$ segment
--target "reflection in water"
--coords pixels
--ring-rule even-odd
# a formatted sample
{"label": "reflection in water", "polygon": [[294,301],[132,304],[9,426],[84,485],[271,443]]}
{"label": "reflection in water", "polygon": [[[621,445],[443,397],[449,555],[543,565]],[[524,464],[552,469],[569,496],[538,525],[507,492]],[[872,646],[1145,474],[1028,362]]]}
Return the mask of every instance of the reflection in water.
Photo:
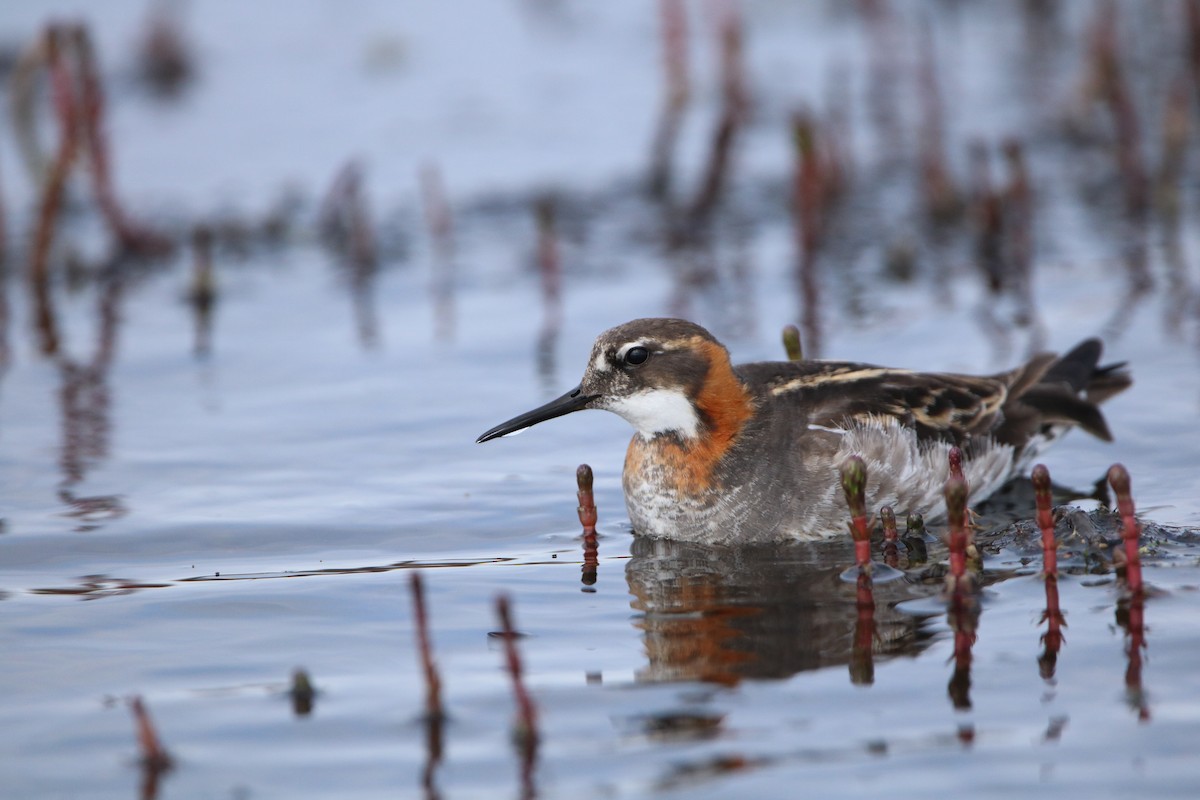
{"label": "reflection in water", "polygon": [[1058,653],[1065,641],[1062,628],[1067,627],[1064,613],[1060,610],[1058,580],[1054,575],[1047,575],[1044,580],[1045,585],[1046,605],[1040,621],[1047,623],[1047,628],[1041,639],[1044,649],[1038,660],[1039,672],[1043,680],[1048,682],[1054,680]]}
{"label": "reflection in water", "polygon": [[[922,628],[922,619],[894,610],[895,601],[920,595],[920,589],[900,580],[876,587],[878,611],[867,615],[855,586],[838,578],[852,555],[844,543],[812,543],[730,548],[708,547],[637,537],[625,572],[635,608],[643,613],[640,621],[649,663],[638,677],[646,681],[699,680],[731,685],[745,678],[784,678],[798,672],[842,664],[849,665],[853,683],[869,682],[875,656],[914,655],[928,645],[929,636]],[[871,638],[870,656],[862,652],[867,630]]]}
{"label": "reflection in water", "polygon": [[1122,599],[1117,603],[1115,615],[1118,626],[1124,629],[1126,654],[1128,659],[1125,680],[1126,699],[1131,708],[1135,710],[1140,722],[1148,722],[1151,718],[1147,695],[1142,683],[1143,652],[1146,646],[1144,619],[1144,594],[1140,591]]}
{"label": "reflection in water", "polygon": [[98,306],[98,328],[94,355],[88,363],[79,363],[64,353],[58,360],[62,382],[60,397],[62,416],[62,448],[60,454],[61,479],[59,498],[71,507],[68,515],[79,519],[84,523],[78,530],[91,530],[97,521],[114,518],[127,513],[123,501],[117,495],[77,496],[73,488],[85,479],[87,471],[107,457],[111,427],[108,373],[114,358],[123,282],[120,265],[115,263],[102,270]]}
{"label": "reflection in water", "polygon": [[436,784],[436,772],[443,758],[443,725],[446,717],[441,700],[441,678],[433,657],[423,585],[420,572],[413,572],[410,578],[413,607],[413,615],[418,651],[426,688],[424,721],[426,729],[426,760],[422,772],[422,786],[426,798],[433,800],[441,796]]}
{"label": "reflection in water", "polygon": [[965,711],[973,708],[970,695],[971,679],[972,649],[977,637],[977,631],[980,612],[980,607],[975,597],[967,592],[955,591],[950,598],[947,613],[947,622],[954,635],[954,645],[953,652],[954,668],[947,690],[953,706],[956,710]]}
{"label": "reflection in water", "polygon": [[585,587],[584,591],[595,591],[587,587],[593,587],[597,580],[599,559],[598,558],[598,536],[593,533],[583,537],[583,561],[581,571],[581,581]]}
{"label": "reflection in water", "polygon": [[155,588],[165,588],[172,584],[161,582],[145,582],[119,578],[101,574],[80,576],[78,586],[38,588],[30,589],[29,593],[39,595],[53,595],[76,596],[83,600],[89,600],[129,594],[140,589]]}

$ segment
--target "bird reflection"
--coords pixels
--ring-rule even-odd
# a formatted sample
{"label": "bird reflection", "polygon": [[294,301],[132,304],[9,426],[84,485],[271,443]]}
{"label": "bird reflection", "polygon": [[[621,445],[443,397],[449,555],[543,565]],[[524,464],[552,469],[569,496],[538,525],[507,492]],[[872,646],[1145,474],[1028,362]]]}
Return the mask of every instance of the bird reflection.
{"label": "bird reflection", "polygon": [[[731,548],[714,548],[636,537],[625,573],[643,631],[649,664],[637,676],[644,681],[707,681],[731,686],[746,678],[783,678],[802,671],[844,664],[850,668],[852,682],[863,683],[863,664],[873,671],[873,658],[864,658],[858,587],[838,577],[853,557],[846,543],[810,543]],[[900,580],[876,586],[871,648],[875,658],[917,654],[931,641],[921,618],[894,610],[895,602],[922,594],[921,588]]]}

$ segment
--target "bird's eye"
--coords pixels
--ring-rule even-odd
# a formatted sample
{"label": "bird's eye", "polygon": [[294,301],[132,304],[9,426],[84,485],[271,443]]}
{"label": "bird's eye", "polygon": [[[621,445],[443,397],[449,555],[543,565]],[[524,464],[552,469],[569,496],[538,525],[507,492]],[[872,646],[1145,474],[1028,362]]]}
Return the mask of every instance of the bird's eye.
{"label": "bird's eye", "polygon": [[626,351],[624,358],[624,363],[633,366],[639,365],[645,362],[649,356],[649,352],[647,348],[640,346],[635,346]]}

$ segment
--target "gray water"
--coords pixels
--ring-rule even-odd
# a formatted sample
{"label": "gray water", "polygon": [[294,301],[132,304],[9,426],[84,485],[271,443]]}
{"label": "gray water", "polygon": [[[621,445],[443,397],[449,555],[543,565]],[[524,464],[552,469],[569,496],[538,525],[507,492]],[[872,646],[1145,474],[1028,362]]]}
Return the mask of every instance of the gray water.
{"label": "gray water", "polygon": [[[25,47],[48,18],[76,14],[91,22],[103,69],[116,187],[128,210],[181,242],[169,259],[114,262],[84,179],[74,183],[51,263],[60,352],[44,354],[25,275],[38,192],[18,157],[9,117],[0,117],[0,185],[8,214],[0,415],[0,783],[5,797],[754,796],[969,793],[980,796],[1192,797],[1198,776],[1191,745],[1200,729],[1196,596],[1200,575],[1187,532],[1200,527],[1200,459],[1194,135],[1181,174],[1180,226],[1126,223],[1103,110],[1090,144],[1062,134],[1062,115],[1079,97],[1092,4],[1062,3],[1055,23],[976,3],[897,3],[883,30],[843,4],[744,3],[746,75],[754,109],[735,146],[728,188],[704,235],[673,247],[662,209],[640,191],[663,92],[655,5],[522,2],[405,8],[369,3],[192,4],[181,13],[197,72],[175,99],[158,99],[135,79],[143,4],[24,3],[0,9],[0,44]],[[1138,647],[1112,574],[1066,574],[1059,583],[1067,643],[1048,661],[1038,560],[1011,546],[992,553],[967,671],[936,582],[879,583],[874,617],[864,620],[842,571],[853,559],[849,542],[709,552],[632,536],[619,490],[627,424],[605,413],[576,414],[481,447],[480,432],[575,385],[597,332],[636,316],[682,314],[709,327],[740,361],[782,358],[779,328],[805,316],[790,210],[790,112],[803,105],[823,116],[842,85],[855,172],[818,262],[820,355],[922,369],[985,372],[1099,334],[1112,361],[1129,361],[1135,387],[1104,406],[1114,444],[1073,433],[1045,456],[1057,484],[1087,493],[1116,460],[1129,467],[1140,514],[1172,535],[1148,555],[1144,648]],[[1024,140],[1037,203],[1030,324],[1011,295],[992,295],[974,265],[972,222],[931,233],[916,213],[921,110],[916,77],[922,19],[932,24],[950,169],[965,184],[968,141]],[[1149,163],[1157,164],[1164,83],[1184,67],[1179,8],[1122,4],[1119,22]],[[705,4],[687,4],[692,92],[675,158],[679,204],[694,196],[721,104],[711,15]],[[327,185],[350,158],[360,158],[379,260],[372,270],[318,241],[316,220]],[[499,592],[512,596],[527,684],[539,711],[540,745],[526,775],[512,739],[513,701],[492,604]],[[421,570],[449,718],[436,745],[425,722],[408,576]],[[197,333],[188,232],[199,223],[215,230],[216,301],[208,333]],[[575,508],[575,467],[594,466],[601,535],[594,579],[587,576]],[[126,698],[144,699],[176,767],[146,784]],[[561,307],[543,299],[535,205],[551,203],[562,268]],[[432,165],[444,179],[453,248],[440,250],[426,223],[418,174]],[[298,716],[286,691],[297,666],[319,687],[312,713]],[[287,196],[287,234],[269,240],[253,227]],[[869,100],[883,85],[897,114],[888,129]],[[869,54],[875,35],[892,42],[880,77]],[[898,278],[897,253],[912,251],[912,277]],[[42,135],[53,142],[54,122],[43,100]]]}

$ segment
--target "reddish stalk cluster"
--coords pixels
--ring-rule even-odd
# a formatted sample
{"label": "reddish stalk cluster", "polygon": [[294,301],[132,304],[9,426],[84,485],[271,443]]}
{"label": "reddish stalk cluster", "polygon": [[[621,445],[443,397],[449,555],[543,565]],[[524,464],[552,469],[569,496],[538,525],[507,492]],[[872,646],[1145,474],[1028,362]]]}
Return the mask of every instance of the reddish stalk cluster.
{"label": "reddish stalk cluster", "polygon": [[965,480],[952,474],[944,489],[949,528],[949,554],[950,568],[947,587],[955,596],[971,589],[971,579],[967,572],[967,561],[970,538],[966,523],[968,490]]}
{"label": "reddish stalk cluster", "polygon": [[1042,535],[1043,557],[1043,574],[1048,577],[1053,577],[1058,575],[1057,558],[1057,545],[1052,510],[1051,480],[1047,467],[1041,463],[1034,467],[1031,477],[1034,489],[1037,512],[1036,519]]}
{"label": "reddish stalk cluster", "polygon": [[1125,584],[1130,594],[1139,595],[1144,592],[1139,550],[1140,526],[1135,517],[1135,509],[1131,494],[1131,484],[1128,472],[1122,464],[1114,464],[1108,471],[1108,480],[1116,496],[1118,508],[1122,521],[1123,552],[1124,568]]}
{"label": "reddish stalk cluster", "polygon": [[598,567],[598,538],[596,530],[598,515],[594,500],[593,487],[593,472],[589,465],[583,464],[578,467],[576,475],[578,490],[577,494],[578,502],[577,513],[583,529],[582,533],[584,546],[583,553],[582,580],[585,585],[595,585]]}
{"label": "reddish stalk cluster", "polygon": [[[113,185],[108,143],[104,130],[104,99],[89,31],[84,25],[51,24],[46,27],[30,64],[42,64],[49,73],[55,113],[60,133],[58,148],[47,171],[43,174],[37,156],[29,156],[42,186],[42,194],[32,239],[29,273],[34,286],[47,282],[49,252],[63,200],[66,182],[81,152],[86,152],[96,204],[123,252],[139,255],[160,255],[169,251],[171,244],[166,238],[132,222],[119,203]],[[53,353],[57,343],[48,349],[44,340],[42,352]],[[23,108],[21,116],[32,115],[32,109]],[[27,141],[26,150],[37,148]],[[28,127],[32,122],[18,122]]]}
{"label": "reddish stalk cluster", "polygon": [[593,485],[593,472],[590,466],[582,463],[577,469],[576,475],[578,488],[577,495],[579,503],[577,510],[580,522],[583,527],[583,537],[596,537],[597,510],[594,502]]}
{"label": "reddish stalk cluster", "polygon": [[1114,561],[1123,561],[1123,570],[1127,595],[1118,602],[1116,614],[1117,622],[1126,632],[1126,652],[1128,659],[1125,682],[1128,701],[1137,711],[1139,719],[1144,722],[1150,720],[1150,713],[1142,683],[1143,652],[1146,646],[1144,617],[1145,587],[1142,576],[1139,548],[1140,526],[1136,519],[1129,474],[1122,464],[1114,464],[1109,470],[1107,478],[1117,498],[1118,511],[1122,519],[1123,549],[1114,552]]}
{"label": "reddish stalk cluster", "polygon": [[841,481],[847,504],[851,513],[850,531],[854,541],[856,563],[860,570],[869,572],[871,567],[869,524],[866,511],[865,493],[867,478],[865,462],[859,456],[851,456],[841,465]]}

